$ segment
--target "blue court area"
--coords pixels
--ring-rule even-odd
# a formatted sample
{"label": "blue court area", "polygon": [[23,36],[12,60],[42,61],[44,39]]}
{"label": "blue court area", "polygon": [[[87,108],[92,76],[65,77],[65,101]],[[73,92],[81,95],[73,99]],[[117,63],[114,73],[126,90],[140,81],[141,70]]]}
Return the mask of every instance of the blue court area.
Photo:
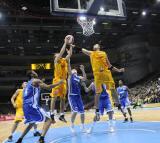
{"label": "blue court area", "polygon": [[[80,130],[79,126],[76,126],[76,132],[77,130],[76,136],[72,134],[69,127],[57,128],[53,128],[48,131],[46,138],[46,143],[99,143],[97,142],[104,143],[160,143],[160,122],[146,122],[122,123],[122,121],[117,121],[116,124],[116,131],[113,133],[109,133],[111,132],[107,131],[108,125],[106,122],[100,122],[96,124],[94,130],[92,134],[81,133]],[[23,142],[24,143],[35,143],[38,141],[38,137],[33,137],[33,133],[30,132],[25,138]],[[14,138],[14,143],[20,135],[20,133],[17,133]],[[87,129],[88,128],[92,125],[86,125]]]}

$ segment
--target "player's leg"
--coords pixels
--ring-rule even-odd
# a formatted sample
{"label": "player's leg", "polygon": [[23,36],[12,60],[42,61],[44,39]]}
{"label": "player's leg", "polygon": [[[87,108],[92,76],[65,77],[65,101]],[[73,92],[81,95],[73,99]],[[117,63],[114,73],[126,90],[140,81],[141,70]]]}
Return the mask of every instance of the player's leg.
{"label": "player's leg", "polygon": [[71,114],[71,129],[72,133],[75,133],[74,127],[75,125],[74,124],[77,114],[78,113],[73,111]]}
{"label": "player's leg", "polygon": [[23,109],[21,108],[17,108],[16,110],[16,114],[15,118],[14,122],[15,121],[13,125],[11,130],[11,134],[8,138],[8,141],[11,141],[14,133],[16,130],[20,122],[22,122],[23,118],[24,118]]}
{"label": "player's leg", "polygon": [[109,111],[108,113],[109,121],[108,122],[109,126],[109,130],[110,132],[114,132],[115,130],[115,120],[113,118],[114,112],[113,111]]}
{"label": "player's leg", "polygon": [[[54,110],[55,112],[56,100],[57,102],[57,97],[61,95],[59,93],[61,89],[60,86],[56,86],[58,87],[53,88],[51,94],[50,93],[51,98],[50,109],[51,114],[51,118],[54,124],[55,120],[54,118],[55,114],[54,116],[55,113]],[[59,80],[55,79],[53,79],[53,83],[59,82]]]}
{"label": "player's leg", "polygon": [[121,102],[121,111],[124,117],[124,123],[129,121],[128,120],[128,119],[126,111],[126,104],[125,99],[123,99],[119,102]]}
{"label": "player's leg", "polygon": [[127,107],[128,113],[130,117],[130,121],[133,122],[132,113],[130,107]]}
{"label": "player's leg", "polygon": [[114,113],[113,110],[111,101],[110,97],[107,97],[103,100],[104,108],[106,108],[109,120],[108,122],[109,126],[109,130],[110,132],[114,132],[115,130],[115,120],[113,118]]}
{"label": "player's leg", "polygon": [[25,129],[20,137],[17,141],[16,143],[22,143],[22,141],[25,135],[30,131],[34,124],[35,123],[30,123]]}
{"label": "player's leg", "polygon": [[15,132],[18,126],[21,121],[15,121],[12,127],[10,136],[8,138],[8,142],[12,142],[13,135]]}
{"label": "player's leg", "polygon": [[80,112],[81,124],[81,130],[82,132],[86,132],[85,125],[84,127],[85,120],[85,116],[84,111],[85,113],[84,109],[84,105],[82,100],[81,95],[79,95],[77,100],[78,110],[79,114]]}
{"label": "player's leg", "polygon": [[71,129],[72,133],[75,133],[74,126],[75,119],[77,115],[78,110],[76,109],[78,109],[77,102],[77,96],[71,95],[70,96],[69,94],[68,99],[72,113],[71,114]]}
{"label": "player's leg", "polygon": [[44,143],[44,141],[45,143],[44,138],[46,134],[49,129],[49,128],[53,122],[51,119],[47,118],[46,117],[46,121],[44,123],[42,133],[39,139],[39,143]]}
{"label": "player's leg", "polygon": [[85,114],[83,113],[80,114],[81,122],[81,128],[83,132],[85,129],[84,123],[85,121]]}
{"label": "player's leg", "polygon": [[64,122],[67,123],[67,121],[66,121],[64,112],[65,106],[65,98],[64,97],[60,97],[60,115],[59,120]]}
{"label": "player's leg", "polygon": [[94,122],[96,121],[99,121],[100,120],[99,107],[99,100],[100,94],[102,90],[101,84],[102,86],[103,82],[104,81],[97,79],[99,78],[98,74],[96,77],[95,75],[95,80],[96,94],[94,100],[94,106],[96,110],[95,113],[94,120],[93,118]]}
{"label": "player's leg", "polygon": [[104,101],[99,98],[99,104],[98,102],[99,106],[98,104],[99,114],[98,112],[99,116],[99,119],[97,120],[96,116],[95,118],[94,116],[93,122],[90,128],[87,132],[88,133],[92,133],[96,124],[97,121],[101,120],[100,119],[100,114],[103,115],[104,111],[103,102]]}
{"label": "player's leg", "polygon": [[127,122],[128,120],[127,113],[125,111],[125,107],[122,106],[120,109],[121,112],[124,117],[124,122]]}
{"label": "player's leg", "polygon": [[[55,121],[54,117],[55,115],[54,114],[56,101],[57,100],[57,96],[52,96],[51,99],[50,107],[51,117],[53,121],[54,123]],[[53,90],[53,89],[52,88],[52,90]]]}
{"label": "player's leg", "polygon": [[34,132],[33,134],[36,138],[36,136],[40,136],[42,135],[38,132],[37,128],[37,124],[34,124],[33,126]]}

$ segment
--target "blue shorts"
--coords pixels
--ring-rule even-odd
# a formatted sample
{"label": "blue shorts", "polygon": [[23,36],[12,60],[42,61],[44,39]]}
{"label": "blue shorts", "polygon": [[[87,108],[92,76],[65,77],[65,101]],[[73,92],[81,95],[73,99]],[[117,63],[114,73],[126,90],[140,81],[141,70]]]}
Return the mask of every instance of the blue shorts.
{"label": "blue shorts", "polygon": [[106,97],[102,97],[104,98],[100,97],[99,102],[99,111],[102,116],[104,114],[104,110],[105,108],[107,113],[114,110],[112,110],[112,105],[109,97],[107,95]]}
{"label": "blue shorts", "polygon": [[84,107],[83,102],[81,96],[82,95],[69,95],[68,97],[70,106],[72,111],[73,112],[77,112],[82,114],[83,112],[84,114]]}
{"label": "blue shorts", "polygon": [[46,121],[45,120],[47,116],[49,119],[49,115],[47,115],[47,113],[41,108],[37,106],[38,107],[33,107],[32,105],[28,104],[24,104],[23,107],[24,114],[25,120],[25,124],[30,123],[34,123]]}
{"label": "blue shorts", "polygon": [[130,102],[128,97],[126,98],[124,98],[120,99],[121,108],[124,109],[129,107],[131,103]]}

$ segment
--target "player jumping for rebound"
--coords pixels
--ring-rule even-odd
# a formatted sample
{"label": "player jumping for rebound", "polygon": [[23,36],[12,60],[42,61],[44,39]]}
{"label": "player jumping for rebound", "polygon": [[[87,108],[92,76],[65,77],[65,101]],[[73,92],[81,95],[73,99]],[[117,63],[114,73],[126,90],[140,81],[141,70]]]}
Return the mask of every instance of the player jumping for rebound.
{"label": "player jumping for rebound", "polygon": [[132,113],[130,107],[130,103],[128,95],[128,91],[129,91],[128,87],[124,85],[122,80],[119,80],[119,87],[117,88],[117,92],[119,96],[121,107],[122,111],[121,111],[125,119],[124,118],[124,122],[127,122],[128,120],[127,113],[126,112],[126,108],[130,117],[130,121],[133,122]]}
{"label": "player jumping for rebound", "polygon": [[100,119],[99,112],[99,106],[98,108],[99,102],[99,96],[102,91],[102,84],[106,84],[106,86],[110,91],[111,89],[112,96],[114,95],[115,100],[114,102],[118,104],[119,103],[118,96],[116,94],[115,85],[114,81],[112,77],[111,70],[118,72],[124,72],[124,68],[119,69],[111,65],[106,53],[105,52],[100,50],[100,46],[99,44],[95,44],[93,48],[93,51],[85,50],[87,49],[82,49],[82,52],[90,57],[90,59],[92,67],[94,78],[96,90],[95,102],[96,114],[94,119],[96,119],[98,121]]}
{"label": "player jumping for rebound", "polygon": [[74,126],[74,124],[77,113],[80,113],[81,121],[82,126],[81,127],[82,132],[85,132],[84,121],[85,121],[84,108],[83,102],[81,96],[81,81],[85,81],[86,79],[86,74],[84,68],[84,66],[82,65],[80,65],[80,70],[82,71],[82,75],[84,76],[78,76],[77,74],[77,70],[75,69],[71,69],[70,60],[68,63],[68,72],[69,70],[68,75],[69,73],[68,82],[68,98],[70,106],[72,111],[71,120],[71,129],[72,133],[75,133]]}
{"label": "player jumping for rebound", "polygon": [[53,83],[58,82],[61,80],[64,80],[64,83],[60,85],[53,89],[52,88],[52,93],[50,94],[52,99],[51,100],[51,116],[54,121],[54,116],[55,104],[58,96],[59,98],[60,96],[60,115],[59,120],[64,121],[62,122],[67,122],[64,116],[65,100],[67,92],[67,83],[66,79],[67,81],[68,69],[68,60],[71,56],[71,54],[69,54],[64,58],[62,58],[63,55],[66,50],[66,46],[68,45],[68,41],[67,37],[65,37],[63,46],[61,50],[60,49],[60,53],[55,54],[54,67],[54,76]]}
{"label": "player jumping for rebound", "polygon": [[[9,136],[7,141],[10,142],[12,142],[13,135],[15,132],[20,122],[22,122],[24,118],[23,107],[23,89],[26,87],[27,83],[28,82],[23,82],[22,85],[22,89],[17,89],[15,93],[13,95],[11,99],[11,102],[13,106],[16,110],[16,114],[13,126],[11,131],[11,135]],[[37,130],[37,126],[38,125],[34,124],[34,136],[40,136],[40,134]]]}
{"label": "player jumping for rebound", "polygon": [[[112,107],[112,103],[111,92],[109,89],[108,91],[105,84],[100,85],[102,86],[102,91],[99,98],[99,111],[102,116],[104,113],[104,109],[105,109],[107,113],[109,118],[109,123],[108,121],[109,126],[109,130],[110,132],[114,132],[115,122],[113,119],[113,115],[114,113]],[[86,93],[87,91],[87,93],[92,90],[94,94],[95,95],[96,95],[96,91],[94,82],[92,82],[88,88],[87,88],[85,83],[82,84],[85,90]],[[88,131],[88,133],[91,133],[95,125],[96,121],[97,120],[95,120],[92,126]]]}
{"label": "player jumping for rebound", "polygon": [[41,108],[39,104],[40,94],[40,89],[51,89],[63,83],[63,80],[61,80],[58,82],[54,84],[50,85],[45,84],[42,80],[39,79],[37,73],[33,71],[29,71],[27,74],[29,78],[29,80],[26,87],[23,92],[23,112],[24,110],[25,123],[28,124],[28,125],[16,143],[21,143],[24,137],[31,129],[35,123],[40,122],[44,122],[44,124],[41,136],[40,135],[39,143],[44,143],[44,137],[46,134],[51,124],[56,122],[53,120],[51,120],[50,116]]}

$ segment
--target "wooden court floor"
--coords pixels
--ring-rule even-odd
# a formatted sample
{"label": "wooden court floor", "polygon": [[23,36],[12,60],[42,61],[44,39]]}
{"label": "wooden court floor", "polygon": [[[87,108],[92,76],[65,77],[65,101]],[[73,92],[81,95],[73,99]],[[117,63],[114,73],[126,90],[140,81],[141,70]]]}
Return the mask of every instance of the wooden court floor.
{"label": "wooden court floor", "polygon": [[[133,112],[133,117],[135,121],[160,121],[160,108],[155,108],[145,109],[146,108],[142,109],[132,110]],[[10,133],[11,127],[12,127],[13,121],[3,121],[5,122],[0,122],[0,142],[7,138]],[[52,125],[51,128],[56,128],[65,126],[69,126],[70,124],[70,113],[67,113],[66,116],[66,118],[68,122],[67,124],[65,123],[63,123],[57,120],[56,124]],[[86,111],[86,123],[91,123],[93,119],[94,113],[93,111]],[[115,115],[116,120],[122,120],[123,118],[122,114],[118,111],[117,112],[116,110]],[[22,123],[21,123],[18,128],[17,131],[21,131],[20,132],[24,129],[25,125]],[[108,119],[106,115],[105,115],[100,119],[103,121],[107,120]],[[80,123],[80,119],[78,115],[77,117],[76,124],[78,124]],[[39,130],[41,130],[43,124],[39,124],[38,127]],[[149,107],[152,106],[154,105],[149,105]]]}

